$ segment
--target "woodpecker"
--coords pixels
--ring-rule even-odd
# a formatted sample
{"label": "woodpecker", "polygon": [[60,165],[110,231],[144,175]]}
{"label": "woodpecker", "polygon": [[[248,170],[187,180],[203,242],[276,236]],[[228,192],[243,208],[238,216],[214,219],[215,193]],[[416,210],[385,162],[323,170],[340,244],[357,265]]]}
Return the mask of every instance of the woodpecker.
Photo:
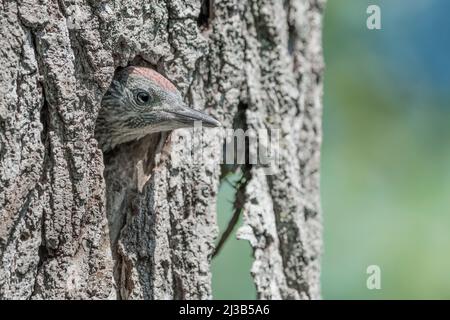
{"label": "woodpecker", "polygon": [[193,127],[195,121],[201,121],[203,127],[220,127],[220,122],[206,114],[188,107],[183,101],[180,93],[174,85],[162,75],[150,68],[131,66],[119,71],[115,76],[101,103],[101,108],[96,123],[95,136],[102,151],[106,152],[123,143],[139,139],[151,133],[161,132],[181,128]]}

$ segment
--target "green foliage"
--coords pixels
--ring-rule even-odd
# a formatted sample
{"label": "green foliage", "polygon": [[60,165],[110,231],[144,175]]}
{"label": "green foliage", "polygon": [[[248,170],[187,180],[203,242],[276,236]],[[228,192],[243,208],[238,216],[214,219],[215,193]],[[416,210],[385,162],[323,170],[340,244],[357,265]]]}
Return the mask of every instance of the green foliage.
{"label": "green foliage", "polygon": [[[252,256],[252,251],[248,242],[236,239],[235,232],[241,224],[242,215],[238,223],[233,232],[218,255],[213,259],[212,268],[213,280],[212,278],[213,294],[215,299],[252,299],[256,298],[256,291],[250,274],[250,270],[253,259]],[[229,174],[223,179],[219,190],[217,208],[218,223],[221,231],[225,230],[232,216],[235,197],[235,185],[242,176],[238,174]]]}
{"label": "green foliage", "polygon": [[[337,299],[356,298],[360,299],[395,298],[450,298],[450,257],[446,252],[450,244],[450,169],[450,134],[448,100],[440,97],[434,89],[435,84],[422,81],[427,61],[417,65],[411,64],[408,70],[402,70],[402,63],[397,66],[383,50],[399,50],[382,41],[385,34],[398,32],[394,27],[407,28],[388,20],[392,6],[384,1],[382,9],[385,19],[382,31],[370,31],[364,28],[364,1],[329,1],[325,22],[324,44],[327,67],[325,78],[324,140],[322,154],[322,199],[325,222],[325,249],[322,280],[324,298]],[[366,267],[373,264],[381,266],[382,290],[371,290],[366,289]],[[399,82],[395,74],[415,74]],[[398,1],[404,3],[404,15],[410,14],[407,9],[411,2]],[[412,42],[419,41],[413,37]]]}

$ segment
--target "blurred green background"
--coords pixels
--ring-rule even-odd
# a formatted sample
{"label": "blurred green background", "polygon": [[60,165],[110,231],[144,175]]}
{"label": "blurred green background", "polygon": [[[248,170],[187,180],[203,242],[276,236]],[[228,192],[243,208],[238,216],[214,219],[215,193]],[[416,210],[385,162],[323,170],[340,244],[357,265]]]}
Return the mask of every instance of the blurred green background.
{"label": "blurred green background", "polygon": [[[450,42],[450,0],[372,0],[329,0],[325,14],[323,43],[326,63],[324,106],[324,135],[322,151],[321,193],[325,226],[322,283],[322,291],[324,299],[450,299]],[[249,271],[252,261],[250,248],[247,242],[231,238],[213,264],[213,294],[216,299],[251,299],[255,297],[255,291]],[[219,197],[219,223],[222,231],[231,216],[233,188],[223,183]],[[381,6],[382,30],[368,30],[366,26],[366,9],[371,3]],[[381,290],[366,289],[366,267],[377,264],[381,269]]]}

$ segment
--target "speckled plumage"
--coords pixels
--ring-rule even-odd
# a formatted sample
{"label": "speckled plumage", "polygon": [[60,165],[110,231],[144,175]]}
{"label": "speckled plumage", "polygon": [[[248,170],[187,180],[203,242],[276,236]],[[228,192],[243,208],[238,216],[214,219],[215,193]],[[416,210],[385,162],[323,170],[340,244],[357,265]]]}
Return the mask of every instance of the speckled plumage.
{"label": "speckled plumage", "polygon": [[202,121],[203,126],[214,127],[221,125],[218,121],[206,114],[187,107],[183,101],[180,93],[170,81],[152,69],[141,67],[127,67],[116,74],[102,101],[102,106],[97,119],[95,135],[101,149],[105,152],[112,149],[119,144],[139,139],[148,134],[158,132],[193,126],[195,121]]}

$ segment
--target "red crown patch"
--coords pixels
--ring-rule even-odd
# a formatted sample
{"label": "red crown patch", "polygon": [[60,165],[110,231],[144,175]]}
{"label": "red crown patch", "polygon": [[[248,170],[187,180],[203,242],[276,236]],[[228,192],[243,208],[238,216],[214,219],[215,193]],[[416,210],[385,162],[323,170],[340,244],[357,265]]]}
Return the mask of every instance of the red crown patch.
{"label": "red crown patch", "polygon": [[154,70],[149,68],[143,67],[128,67],[127,70],[128,74],[139,75],[151,80],[157,84],[158,86],[167,91],[173,92],[174,93],[178,93],[178,91],[176,87],[167,79],[163,76]]}

